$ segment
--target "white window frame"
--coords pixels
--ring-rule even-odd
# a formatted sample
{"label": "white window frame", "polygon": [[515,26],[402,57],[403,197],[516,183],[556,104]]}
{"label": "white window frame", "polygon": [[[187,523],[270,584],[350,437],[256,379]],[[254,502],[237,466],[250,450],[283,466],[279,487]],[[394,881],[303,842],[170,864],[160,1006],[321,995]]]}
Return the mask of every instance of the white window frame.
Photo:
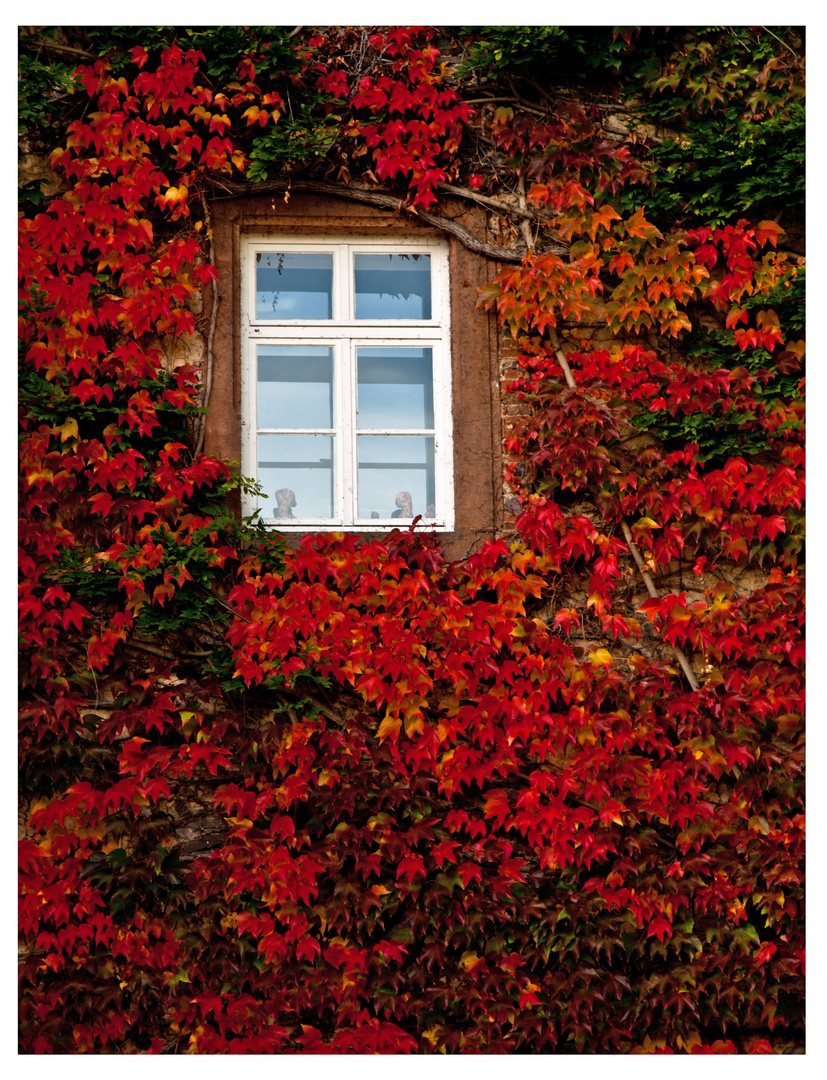
{"label": "white window frame", "polygon": [[[319,237],[243,236],[241,246],[241,390],[242,476],[258,479],[258,434],[294,433],[296,429],[259,429],[257,419],[257,346],[262,345],[332,346],[334,350],[334,446],[334,501],[332,518],[277,519],[274,493],[260,503],[245,492],[241,505],[245,516],[260,508],[263,523],[285,532],[338,531],[381,532],[410,525],[411,519],[358,519],[356,416],[356,349],[361,346],[431,348],[433,360],[434,429],[422,429],[420,433],[434,438],[435,517],[421,520],[418,527],[443,533],[454,529],[453,451],[451,393],[450,301],[448,243],[438,239],[347,236]],[[322,320],[267,320],[256,316],[256,253],[333,253],[333,318]],[[355,320],[353,255],[360,254],[427,254],[431,256],[431,320]],[[373,434],[421,434],[415,429],[373,429]],[[300,429],[305,434],[327,434],[331,429]]]}

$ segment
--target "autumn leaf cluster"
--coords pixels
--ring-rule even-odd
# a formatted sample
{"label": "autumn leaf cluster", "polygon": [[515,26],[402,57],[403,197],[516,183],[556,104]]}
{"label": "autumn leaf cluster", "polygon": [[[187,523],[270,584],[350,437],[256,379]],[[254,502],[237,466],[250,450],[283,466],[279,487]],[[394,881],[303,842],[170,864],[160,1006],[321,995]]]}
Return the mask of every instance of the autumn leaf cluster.
{"label": "autumn leaf cluster", "polygon": [[[529,27],[463,37],[437,28],[260,28],[252,35],[149,31],[129,45],[113,30],[108,52],[81,64],[53,163],[59,192],[25,208],[20,221],[20,757],[24,826],[20,849],[20,1039],[23,1053],[774,1053],[803,1047],[803,340],[798,302],[804,263],[776,213],[701,215],[693,189],[683,201],[650,123],[617,135],[586,86],[557,85],[551,73],[564,46],[582,55],[580,32]],[[504,252],[480,298],[518,350],[507,398],[517,404],[505,433],[506,481],[520,508],[511,528],[454,562],[427,531],[306,535],[296,547],[231,511],[241,476],[198,450],[204,414],[203,372],[170,362],[176,341],[209,329],[202,302],[214,284],[209,203],[215,192],[309,180],[394,193],[402,212],[450,216],[444,200],[461,198]],[[755,62],[721,66],[717,31],[596,33],[591,54],[599,87],[637,79],[647,122],[674,92],[669,123],[745,125],[756,111],[790,128],[803,95],[796,34],[772,47],[766,32],[750,31]]]}

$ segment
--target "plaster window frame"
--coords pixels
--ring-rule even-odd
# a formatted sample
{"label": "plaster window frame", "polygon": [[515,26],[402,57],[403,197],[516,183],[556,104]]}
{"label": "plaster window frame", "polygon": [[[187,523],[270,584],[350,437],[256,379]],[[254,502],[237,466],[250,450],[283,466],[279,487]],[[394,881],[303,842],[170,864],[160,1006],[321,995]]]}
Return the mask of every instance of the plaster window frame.
{"label": "plaster window frame", "polygon": [[[478,307],[478,288],[490,282],[498,266],[488,257],[469,251],[456,237],[419,221],[413,215],[369,207],[349,199],[294,190],[290,195],[266,192],[227,196],[220,193],[210,200],[209,210],[218,280],[216,290],[204,293],[203,326],[214,328],[210,331],[208,396],[203,450],[242,474],[242,436],[245,402],[242,394],[244,338],[242,320],[245,304],[240,282],[245,241],[252,236],[289,241],[301,238],[342,236],[421,241],[447,241],[450,306],[451,395],[453,426],[454,531],[438,534],[446,558],[462,558],[510,525],[504,518],[502,471],[503,414],[500,386],[508,362],[500,352],[500,337],[494,316]],[[282,530],[290,547],[299,543],[303,535],[317,531],[313,526]],[[228,507],[241,518],[243,513],[240,490],[228,494]],[[462,223],[463,204],[446,201],[446,212]]]}

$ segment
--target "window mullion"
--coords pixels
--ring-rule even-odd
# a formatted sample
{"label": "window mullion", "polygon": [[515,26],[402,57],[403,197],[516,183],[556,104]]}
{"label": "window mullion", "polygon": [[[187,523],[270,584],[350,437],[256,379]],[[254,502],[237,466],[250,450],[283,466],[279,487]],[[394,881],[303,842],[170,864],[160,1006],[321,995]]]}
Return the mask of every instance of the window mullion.
{"label": "window mullion", "polygon": [[350,249],[348,245],[342,243],[337,250],[337,267],[338,271],[337,292],[338,310],[335,316],[339,322],[349,324],[353,318],[351,299],[350,264]]}
{"label": "window mullion", "polygon": [[342,502],[345,524],[352,525],[355,518],[355,476],[356,464],[354,428],[355,423],[354,346],[352,337],[343,337],[342,342],[342,411],[340,421],[340,455],[342,463]]}

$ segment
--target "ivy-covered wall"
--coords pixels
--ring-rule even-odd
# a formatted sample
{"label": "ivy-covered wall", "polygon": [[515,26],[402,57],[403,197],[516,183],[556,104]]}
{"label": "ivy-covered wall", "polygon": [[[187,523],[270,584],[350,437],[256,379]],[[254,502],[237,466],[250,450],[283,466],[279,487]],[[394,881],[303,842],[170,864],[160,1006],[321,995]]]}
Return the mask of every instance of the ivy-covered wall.
{"label": "ivy-covered wall", "polygon": [[[799,1053],[804,1050],[803,807],[803,32],[797,28],[355,27],[21,27],[20,363],[20,1050],[25,1053]],[[457,554],[420,527],[369,536],[321,532],[295,544],[236,512],[243,479],[229,455],[223,379],[236,349],[221,320],[235,271],[219,236],[228,212],[267,199],[345,203],[441,232],[491,274],[480,283],[468,354],[485,338],[499,470],[488,469],[497,528]]]}

